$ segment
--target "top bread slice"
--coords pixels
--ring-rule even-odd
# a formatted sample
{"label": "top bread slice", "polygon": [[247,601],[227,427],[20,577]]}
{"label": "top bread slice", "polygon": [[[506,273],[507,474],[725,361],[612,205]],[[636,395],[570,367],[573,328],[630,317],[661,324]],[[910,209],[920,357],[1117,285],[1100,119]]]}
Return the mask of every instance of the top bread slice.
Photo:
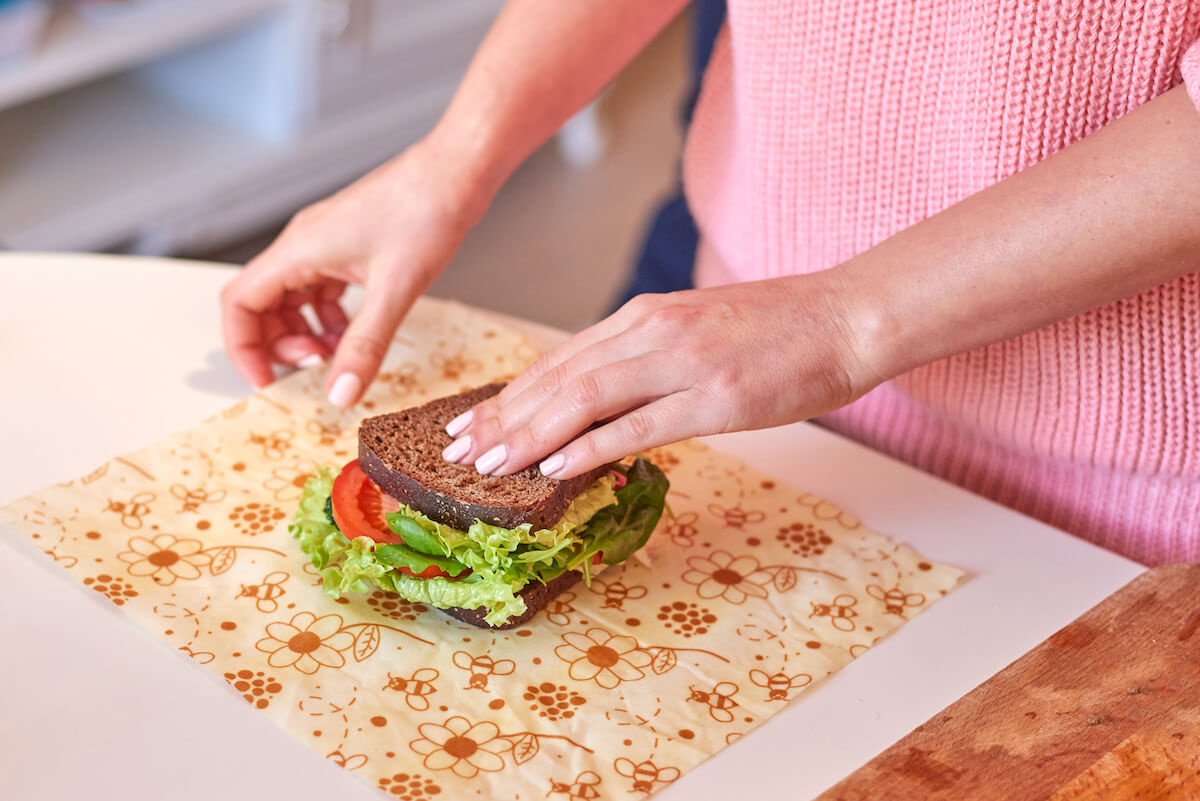
{"label": "top bread slice", "polygon": [[461,465],[445,462],[440,453],[453,441],[444,428],[454,417],[501,391],[505,385],[498,382],[401,411],[365,419],[359,429],[359,467],[387,494],[438,522],[465,531],[477,520],[510,529],[529,522],[535,530],[556,525],[573,499],[608,471],[605,466],[572,479],[560,481],[544,477],[534,465],[511,475],[496,477],[479,474],[472,464]]}

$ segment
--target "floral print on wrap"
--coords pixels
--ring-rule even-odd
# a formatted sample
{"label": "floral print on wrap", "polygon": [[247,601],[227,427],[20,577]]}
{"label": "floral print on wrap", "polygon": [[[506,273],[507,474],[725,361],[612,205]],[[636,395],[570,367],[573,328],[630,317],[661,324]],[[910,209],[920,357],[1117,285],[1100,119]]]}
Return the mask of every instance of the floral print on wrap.
{"label": "floral print on wrap", "polygon": [[851,515],[692,440],[648,453],[671,478],[670,509],[640,554],[557,597],[522,629],[500,632],[479,630],[379,589],[336,600],[328,597],[286,527],[303,482],[318,465],[341,465],[355,457],[358,420],[516,374],[537,355],[525,340],[464,307],[425,299],[417,305],[398,334],[379,380],[356,409],[343,412],[325,403],[321,368],[296,373],[195,427],[140,451],[115,458],[82,478],[50,487],[1,509],[0,518],[30,537],[52,559],[144,627],[221,676],[238,699],[392,799],[637,799],[661,789],[766,720],[953,588],[962,575],[872,531]]}

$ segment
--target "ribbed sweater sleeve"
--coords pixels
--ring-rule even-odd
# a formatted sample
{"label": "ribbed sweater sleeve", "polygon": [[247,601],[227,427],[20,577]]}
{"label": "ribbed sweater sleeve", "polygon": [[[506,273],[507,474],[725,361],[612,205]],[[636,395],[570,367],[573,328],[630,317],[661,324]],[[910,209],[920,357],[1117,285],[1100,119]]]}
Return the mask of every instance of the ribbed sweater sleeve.
{"label": "ribbed sweater sleeve", "polygon": [[1181,75],[1193,104],[1200,110],[1200,40],[1191,44],[1181,61]]}

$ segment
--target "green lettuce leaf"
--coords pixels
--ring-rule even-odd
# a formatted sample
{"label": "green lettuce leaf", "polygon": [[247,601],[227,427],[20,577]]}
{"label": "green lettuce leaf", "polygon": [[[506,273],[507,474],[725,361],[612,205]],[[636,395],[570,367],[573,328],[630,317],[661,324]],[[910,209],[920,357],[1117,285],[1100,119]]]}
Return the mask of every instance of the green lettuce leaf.
{"label": "green lettuce leaf", "polygon": [[660,519],[665,505],[669,482],[662,469],[642,458],[637,458],[627,472],[625,486],[616,491],[617,503],[599,511],[588,521],[587,534],[591,541],[587,552],[603,552],[602,561],[610,565],[620,564],[645,545]]}
{"label": "green lettuce leaf", "polygon": [[[525,611],[525,603],[517,595],[529,581],[547,582],[569,570],[580,570],[589,582],[592,557],[602,550],[604,563],[616,564],[644,545],[662,513],[668,483],[664,473],[640,457],[627,472],[627,485],[614,491],[615,478],[606,475],[575,499],[556,527],[534,530],[527,524],[510,530],[478,521],[465,532],[437,523],[407,506],[387,516],[389,527],[406,541],[404,546],[378,545],[365,536],[349,542],[325,512],[336,471],[324,467],[306,484],[291,531],[320,572],[326,592],[336,598],[345,593],[366,591],[371,583],[394,592],[411,601],[440,607],[487,608],[486,621],[496,626]],[[396,568],[404,565],[417,572],[430,564],[437,564],[453,574],[464,565],[473,571],[465,579],[452,581],[445,578],[420,579],[402,574]]]}
{"label": "green lettuce leaf", "polygon": [[389,513],[386,517],[389,528],[403,540],[404,544],[421,553],[439,556],[448,556],[450,552],[437,535],[435,530],[427,530],[420,522],[409,515],[398,513]]}
{"label": "green lettuce leaf", "polygon": [[452,577],[457,577],[466,572],[468,568],[453,558],[434,556],[422,553],[404,544],[385,544],[375,546],[374,552],[376,559],[386,565],[396,568],[406,567],[414,573],[420,574],[430,567],[435,567],[447,573]]}

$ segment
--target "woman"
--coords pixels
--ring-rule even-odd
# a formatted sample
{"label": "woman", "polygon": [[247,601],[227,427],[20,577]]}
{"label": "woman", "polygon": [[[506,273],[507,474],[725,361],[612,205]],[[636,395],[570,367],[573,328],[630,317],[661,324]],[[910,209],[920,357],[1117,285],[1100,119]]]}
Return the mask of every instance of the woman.
{"label": "woman", "polygon": [[[685,154],[685,187],[702,236],[693,291],[640,297],[546,355],[498,396],[453,423],[445,458],[502,475],[536,462],[547,475],[563,479],[625,454],[689,436],[773,425],[814,417],[867,444],[1148,564],[1200,558],[1200,275],[1200,117],[1187,91],[1200,92],[1200,3],[1014,2],[894,3],[733,1],[708,69]],[[393,331],[516,166],[619,71],[684,5],[683,0],[512,0],[496,21],[444,117],[427,138],[356,184],[298,214],[276,243],[230,284],[223,297],[226,343],[236,367],[256,386],[271,380],[270,362],[301,363],[331,357],[329,394],[339,406],[353,404],[376,372]],[[349,280],[367,286],[363,310],[349,323],[336,301]],[[312,303],[325,331],[312,332],[295,309]],[[596,420],[610,421],[576,439]]]}

